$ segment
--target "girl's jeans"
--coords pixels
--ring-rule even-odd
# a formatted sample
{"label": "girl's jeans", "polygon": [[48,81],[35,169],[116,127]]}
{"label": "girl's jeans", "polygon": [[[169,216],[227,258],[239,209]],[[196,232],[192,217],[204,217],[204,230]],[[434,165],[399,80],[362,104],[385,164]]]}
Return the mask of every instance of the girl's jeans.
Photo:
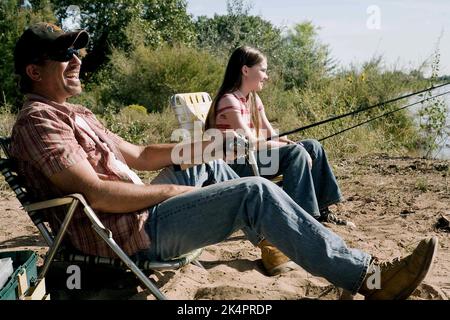
{"label": "girl's jeans", "polygon": [[[278,175],[283,174],[283,179],[282,188],[291,198],[307,212],[317,218],[320,216],[320,210],[325,208],[332,204],[342,201],[342,196],[335,177],[329,164],[324,150],[321,144],[316,140],[305,140],[300,143],[283,146],[275,150],[261,151],[256,154],[256,158],[261,176],[266,178],[271,179]],[[254,176],[253,168],[248,163],[242,164],[233,163],[229,166],[241,177]],[[307,162],[307,153],[312,159],[312,169],[309,168]],[[265,169],[270,168],[275,168],[275,171],[265,175],[265,171],[274,171]]]}

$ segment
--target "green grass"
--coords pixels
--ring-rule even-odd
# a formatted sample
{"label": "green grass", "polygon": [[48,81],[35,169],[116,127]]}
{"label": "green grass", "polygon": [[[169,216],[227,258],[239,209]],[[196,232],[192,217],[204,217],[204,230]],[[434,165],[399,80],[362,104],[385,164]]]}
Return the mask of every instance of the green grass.
{"label": "green grass", "polygon": [[418,178],[416,182],[415,187],[416,189],[422,192],[424,192],[428,191],[428,183],[426,179],[422,178]]}

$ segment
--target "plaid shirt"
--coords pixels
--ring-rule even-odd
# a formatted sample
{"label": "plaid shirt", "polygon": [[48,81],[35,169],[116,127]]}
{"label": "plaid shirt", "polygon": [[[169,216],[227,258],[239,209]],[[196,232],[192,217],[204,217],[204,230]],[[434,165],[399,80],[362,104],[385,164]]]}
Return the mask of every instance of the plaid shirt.
{"label": "plaid shirt", "polygon": [[[25,176],[31,193],[41,200],[63,196],[63,192],[57,189],[48,178],[53,175],[87,158],[101,180],[125,181],[132,183],[130,177],[126,174],[117,170],[113,160],[114,155],[119,160],[126,163],[117,147],[123,140],[105,128],[88,109],[81,106],[67,103],[61,104],[56,103],[39,96],[29,94],[18,116],[12,134],[11,154],[18,162],[19,172]],[[142,210],[138,212],[118,214],[96,212],[106,228],[111,230],[114,238],[118,244],[126,253],[130,255],[149,247],[150,241],[143,225],[148,217],[148,210]],[[69,227],[67,235],[72,245],[77,249],[87,254],[109,257],[116,256],[108,246],[94,231],[89,220],[80,208],[75,214]],[[53,210],[47,214],[47,218],[53,231],[57,233],[64,218],[60,211]],[[76,123],[75,117],[81,117],[89,126],[95,134],[86,131]]]}

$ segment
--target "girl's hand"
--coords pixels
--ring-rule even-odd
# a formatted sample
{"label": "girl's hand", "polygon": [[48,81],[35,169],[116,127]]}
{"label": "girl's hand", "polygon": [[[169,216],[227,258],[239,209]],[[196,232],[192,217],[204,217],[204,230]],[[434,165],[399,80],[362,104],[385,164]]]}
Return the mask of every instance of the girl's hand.
{"label": "girl's hand", "polygon": [[289,144],[297,144],[297,143],[291,140],[286,137],[282,137],[278,139],[278,141],[283,142]]}
{"label": "girl's hand", "polygon": [[[304,148],[304,145],[300,142],[295,142],[291,140],[286,137],[282,137],[278,140],[281,142],[284,142],[288,144],[297,144]],[[307,160],[308,166],[311,171],[312,168],[312,159],[309,153],[307,151]]]}

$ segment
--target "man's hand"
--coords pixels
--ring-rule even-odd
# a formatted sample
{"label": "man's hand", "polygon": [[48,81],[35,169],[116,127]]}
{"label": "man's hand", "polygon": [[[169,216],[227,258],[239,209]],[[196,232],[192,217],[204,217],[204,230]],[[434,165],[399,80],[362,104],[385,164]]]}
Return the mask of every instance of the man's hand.
{"label": "man's hand", "polygon": [[287,143],[288,144],[297,144],[297,143],[291,140],[286,137],[281,137],[277,139],[279,140],[278,141]]}
{"label": "man's hand", "polygon": [[[198,187],[181,185],[172,185],[172,192],[167,194],[168,198],[169,198],[186,193],[194,190],[199,189]],[[156,184],[153,186],[157,186]]]}

